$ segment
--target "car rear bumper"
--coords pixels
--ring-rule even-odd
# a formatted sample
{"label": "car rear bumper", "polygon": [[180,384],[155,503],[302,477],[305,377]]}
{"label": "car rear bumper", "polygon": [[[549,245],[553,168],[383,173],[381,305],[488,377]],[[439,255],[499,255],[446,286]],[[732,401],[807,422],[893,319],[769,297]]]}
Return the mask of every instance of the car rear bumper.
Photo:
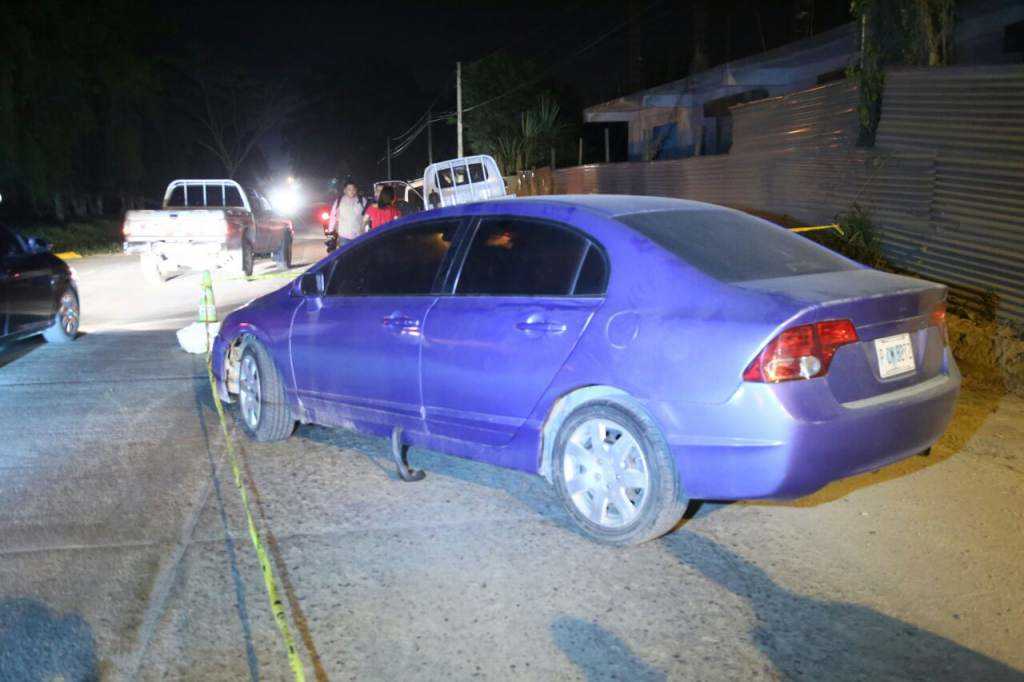
{"label": "car rear bumper", "polygon": [[[771,385],[744,383],[733,398],[724,405],[699,407],[658,404],[648,406],[662,424],[699,424],[703,435],[687,429],[686,435],[666,434],[675,457],[683,486],[689,496],[698,499],[794,498],[814,491],[835,480],[873,469],[928,449],[941,436],[950,421],[960,386],[960,375],[950,356],[945,373],[915,385],[865,400],[838,404],[824,381],[814,380]],[[735,434],[730,438],[720,438],[721,433]]]}
{"label": "car rear bumper", "polygon": [[241,269],[241,250],[240,243],[234,244],[220,240],[203,241],[185,240],[155,240],[153,241],[126,241],[123,247],[125,254],[153,255],[166,262],[168,267],[175,267],[197,269],[237,266]]}

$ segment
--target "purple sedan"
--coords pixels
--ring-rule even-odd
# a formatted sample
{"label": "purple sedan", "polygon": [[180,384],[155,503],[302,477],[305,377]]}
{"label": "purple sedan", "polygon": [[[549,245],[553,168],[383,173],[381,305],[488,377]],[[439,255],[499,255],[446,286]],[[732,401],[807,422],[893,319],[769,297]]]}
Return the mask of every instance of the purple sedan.
{"label": "purple sedan", "polygon": [[634,544],[663,535],[678,522],[689,499],[791,498],[809,493],[828,483],[929,449],[950,421],[961,380],[946,338],[944,286],[863,267],[784,229],[741,212],[702,203],[649,197],[589,195],[490,201],[417,214],[365,235],[321,261],[295,282],[228,315],[215,342],[213,363],[223,399],[238,402],[241,427],[258,442],[285,439],[299,421],[391,437],[399,474],[407,480],[423,476],[407,466],[406,449],[417,446],[539,474],[552,483],[570,515],[590,537],[612,544]]}

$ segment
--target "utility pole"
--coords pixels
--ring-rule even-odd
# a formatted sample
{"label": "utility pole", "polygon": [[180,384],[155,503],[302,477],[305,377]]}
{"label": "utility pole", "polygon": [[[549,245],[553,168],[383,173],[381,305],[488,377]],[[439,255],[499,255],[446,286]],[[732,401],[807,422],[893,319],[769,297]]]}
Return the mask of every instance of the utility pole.
{"label": "utility pole", "polygon": [[457,62],[456,82],[457,106],[457,157],[463,157],[463,117],[462,94],[462,85],[461,62]]}
{"label": "utility pole", "polygon": [[432,111],[428,108],[427,117],[427,141],[428,161],[428,165],[433,164],[432,145]]}
{"label": "utility pole", "polygon": [[556,149],[553,145],[551,148],[551,166],[552,170],[555,170],[556,166]]}
{"label": "utility pole", "polygon": [[386,178],[391,180],[391,140],[390,135],[387,139],[387,146],[386,157],[387,161],[386,166]]}
{"label": "utility pole", "polygon": [[604,135],[605,157],[605,163],[610,163],[610,137],[609,128],[606,126],[604,129]]}
{"label": "utility pole", "polygon": [[583,136],[579,137],[578,160],[578,165],[583,165]]}

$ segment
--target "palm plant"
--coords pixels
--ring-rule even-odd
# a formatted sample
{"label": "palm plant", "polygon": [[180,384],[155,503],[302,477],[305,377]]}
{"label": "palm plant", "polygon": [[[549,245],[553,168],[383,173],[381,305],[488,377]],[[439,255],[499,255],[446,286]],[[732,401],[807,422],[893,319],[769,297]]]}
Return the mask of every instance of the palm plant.
{"label": "palm plant", "polygon": [[561,128],[558,118],[560,110],[558,103],[547,95],[541,95],[536,106],[523,114],[520,127],[523,167],[529,167],[537,165],[542,160],[537,157],[543,157],[543,150],[555,143]]}

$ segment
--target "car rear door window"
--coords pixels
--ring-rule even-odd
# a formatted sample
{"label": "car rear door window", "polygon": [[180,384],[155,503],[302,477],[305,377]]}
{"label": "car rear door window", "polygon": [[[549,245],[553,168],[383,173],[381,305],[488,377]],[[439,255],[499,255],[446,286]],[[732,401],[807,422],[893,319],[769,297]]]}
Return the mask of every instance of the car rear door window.
{"label": "car rear door window", "polygon": [[225,186],[225,206],[232,207],[244,207],[244,203],[241,195],[237,187],[231,186]]}
{"label": "car rear door window", "polygon": [[327,296],[376,296],[423,295],[431,293],[440,268],[455,236],[461,220],[433,221],[395,230],[389,230],[342,254],[336,261],[327,288]]}
{"label": "car rear door window", "polygon": [[755,217],[737,211],[713,210],[669,210],[622,215],[615,218],[716,280],[728,283],[857,269],[851,262],[804,237]]}
{"label": "car rear door window", "polygon": [[607,275],[604,257],[600,250],[585,237],[577,232],[545,222],[519,218],[494,217],[482,219],[476,231],[457,282],[456,293],[460,295],[543,296],[593,295],[603,292]]}
{"label": "car rear door window", "polygon": [[581,265],[574,289],[574,295],[598,295],[604,293],[607,279],[607,268],[604,256],[598,247],[591,243]]}

